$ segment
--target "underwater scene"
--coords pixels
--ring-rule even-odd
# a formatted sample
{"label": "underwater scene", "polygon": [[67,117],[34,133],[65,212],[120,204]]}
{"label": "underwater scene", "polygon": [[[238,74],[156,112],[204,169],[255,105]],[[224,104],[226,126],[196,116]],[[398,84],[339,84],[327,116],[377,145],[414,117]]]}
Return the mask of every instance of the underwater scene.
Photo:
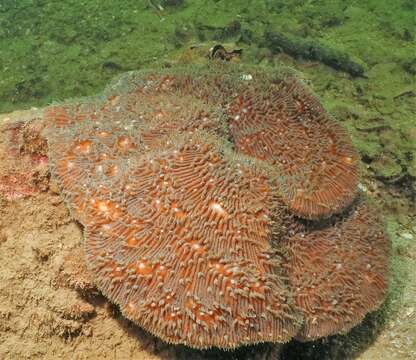
{"label": "underwater scene", "polygon": [[271,360],[341,360],[416,359],[416,0],[138,0],[0,0],[0,359]]}

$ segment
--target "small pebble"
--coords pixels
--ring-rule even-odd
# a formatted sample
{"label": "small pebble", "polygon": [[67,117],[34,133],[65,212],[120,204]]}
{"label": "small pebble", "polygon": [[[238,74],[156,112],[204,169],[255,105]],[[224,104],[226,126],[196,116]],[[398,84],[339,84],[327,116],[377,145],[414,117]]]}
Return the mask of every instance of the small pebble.
{"label": "small pebble", "polygon": [[401,236],[401,237],[407,240],[413,240],[413,235],[410,233],[403,233],[399,235]]}
{"label": "small pebble", "polygon": [[358,187],[361,191],[366,192],[368,191],[368,189],[364,184],[360,183],[359,182]]}
{"label": "small pebble", "polygon": [[413,308],[415,307],[409,307],[411,308],[407,309],[406,314],[407,317],[409,317],[413,314],[415,309]]}
{"label": "small pebble", "polygon": [[253,79],[252,75],[250,74],[243,74],[241,77],[242,80],[249,81]]}

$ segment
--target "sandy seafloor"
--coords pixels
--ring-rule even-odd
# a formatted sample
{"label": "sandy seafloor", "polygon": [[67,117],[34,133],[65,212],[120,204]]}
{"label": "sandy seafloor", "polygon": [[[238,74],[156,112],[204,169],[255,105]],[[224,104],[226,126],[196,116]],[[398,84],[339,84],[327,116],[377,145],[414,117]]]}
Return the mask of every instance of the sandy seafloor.
{"label": "sandy seafloor", "polygon": [[[221,42],[229,48],[244,48],[243,62],[256,63],[260,66],[278,66],[282,63],[295,68],[307,79],[326,107],[349,130],[362,158],[362,181],[359,187],[379,204],[386,220],[386,227],[393,244],[390,294],[384,305],[348,334],[306,344],[292,343],[280,349],[265,345],[242,349],[236,352],[197,352],[164,344],[121,317],[117,309],[96,292],[88,277],[79,277],[80,265],[67,260],[67,255],[80,253],[82,230],[70,217],[54,185],[47,183],[36,196],[10,201],[0,194],[0,359],[266,359],[277,359],[281,349],[283,359],[416,359],[416,353],[416,115],[416,73],[414,1],[365,1],[257,1],[255,13],[246,1],[186,1],[178,7],[166,6],[165,2],[155,0],[147,2],[120,1],[116,7],[109,1],[83,3],[61,1],[59,10],[54,2],[42,1],[2,2],[0,9],[0,65],[2,72],[0,83],[0,112],[7,113],[13,110],[45,105],[53,101],[97,92],[117,73],[142,67],[171,65],[177,62],[202,62],[204,52],[211,44]],[[365,77],[354,77],[315,61],[297,59],[271,48],[264,40],[265,28],[299,37],[318,40],[321,45],[344,51],[365,68]],[[0,134],[0,175],[8,170],[14,160],[4,155],[4,134]],[[27,113],[19,112],[0,116],[0,124],[30,117]],[[200,45],[195,52],[188,49],[194,44]]]}

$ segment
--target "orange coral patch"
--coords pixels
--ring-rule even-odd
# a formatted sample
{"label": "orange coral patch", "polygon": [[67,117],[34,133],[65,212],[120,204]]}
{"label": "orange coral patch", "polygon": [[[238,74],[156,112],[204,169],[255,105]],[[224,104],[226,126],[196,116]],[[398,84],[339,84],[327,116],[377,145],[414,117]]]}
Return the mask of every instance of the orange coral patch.
{"label": "orange coral patch", "polygon": [[358,157],[346,132],[326,113],[314,95],[298,81],[250,69],[250,80],[236,67],[213,67],[178,70],[172,69],[128,75],[107,92],[111,96],[69,106],[51,107],[44,115],[51,122],[47,132],[52,177],[58,181],[75,218],[84,226],[86,260],[98,287],[106,297],[120,306],[125,316],[165,341],[197,348],[219,347],[228,349],[261,342],[286,342],[295,336],[306,340],[347,330],[380,303],[385,296],[388,252],[388,242],[368,207],[355,202],[358,177]]}

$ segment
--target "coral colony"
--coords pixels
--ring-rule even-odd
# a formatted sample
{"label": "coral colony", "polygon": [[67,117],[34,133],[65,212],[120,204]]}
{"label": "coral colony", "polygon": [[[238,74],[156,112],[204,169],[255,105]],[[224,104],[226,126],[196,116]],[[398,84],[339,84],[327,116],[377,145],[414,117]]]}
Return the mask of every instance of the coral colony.
{"label": "coral colony", "polygon": [[108,89],[103,96],[46,108],[44,116],[52,178],[58,182],[72,214],[84,227],[86,262],[98,287],[106,297],[119,306],[124,316],[167,342],[198,348],[217,347],[227,349],[260,342],[286,342],[293,338],[309,340],[347,331],[382,302],[386,294],[389,242],[374,211],[357,191],[359,160],[346,131],[327,114],[310,90],[288,73],[274,73],[228,64],[129,73]]}

